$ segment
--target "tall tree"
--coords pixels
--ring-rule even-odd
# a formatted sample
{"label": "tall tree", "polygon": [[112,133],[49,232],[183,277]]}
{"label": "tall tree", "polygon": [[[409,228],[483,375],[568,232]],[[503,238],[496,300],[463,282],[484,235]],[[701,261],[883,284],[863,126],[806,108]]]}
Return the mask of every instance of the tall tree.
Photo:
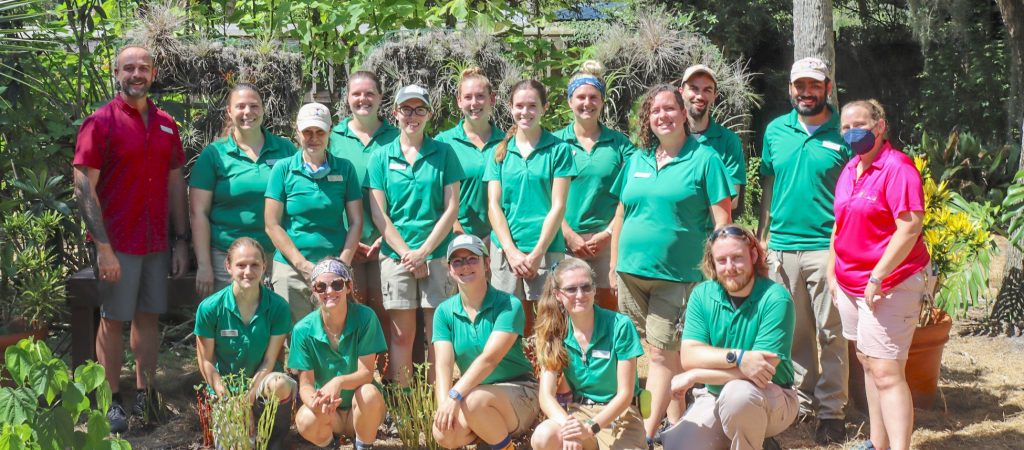
{"label": "tall tree", "polygon": [[[818,57],[828,64],[830,71],[830,79],[835,81],[835,55],[833,21],[833,7],[832,0],[793,0],[793,26],[794,60],[798,60],[806,57]],[[835,85],[833,81],[831,99],[834,104],[838,104],[838,100]]]}

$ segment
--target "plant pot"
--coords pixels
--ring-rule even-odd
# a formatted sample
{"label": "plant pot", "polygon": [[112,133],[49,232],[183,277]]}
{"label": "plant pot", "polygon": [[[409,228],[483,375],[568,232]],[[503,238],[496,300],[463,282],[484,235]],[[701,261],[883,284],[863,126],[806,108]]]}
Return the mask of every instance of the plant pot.
{"label": "plant pot", "polygon": [[[911,392],[914,408],[927,409],[932,406],[937,393],[943,349],[948,340],[952,324],[952,318],[939,308],[932,308],[931,315],[932,320],[929,325],[917,327],[911,345],[905,370],[905,376]],[[852,405],[862,412],[867,413],[868,408],[864,383],[863,367],[856,356],[856,341],[848,341],[849,356],[849,397]]]}

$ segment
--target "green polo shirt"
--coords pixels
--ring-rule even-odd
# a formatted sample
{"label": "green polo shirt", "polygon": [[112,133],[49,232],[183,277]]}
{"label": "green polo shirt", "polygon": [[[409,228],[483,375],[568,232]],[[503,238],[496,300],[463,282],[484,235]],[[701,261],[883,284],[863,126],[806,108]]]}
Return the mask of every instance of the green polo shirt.
{"label": "green polo shirt", "polygon": [[[194,334],[199,337],[214,339],[214,351],[216,368],[221,375],[236,374],[244,370],[245,376],[252,377],[262,362],[272,336],[287,335],[291,330],[291,313],[288,303],[281,297],[266,287],[260,287],[260,298],[256,311],[248,323],[244,322],[236,302],[231,284],[203,300],[198,307],[195,318]],[[274,371],[281,371],[281,365],[278,361],[274,367]]]}
{"label": "green polo shirt", "polygon": [[[350,300],[344,326],[337,350],[333,349],[324,327],[319,308],[297,322],[292,332],[288,364],[289,368],[299,370],[310,370],[314,372],[315,386],[317,390],[337,376],[354,373],[358,368],[358,361],[360,357],[387,351],[387,347],[382,329],[376,314],[368,307]],[[350,409],[354,390],[343,390],[340,408]]]}
{"label": "green polo shirt", "polygon": [[[365,186],[366,170],[370,155],[380,148],[396,140],[399,135],[399,130],[388,122],[384,121],[372,136],[370,142],[364,146],[357,136],[348,127],[351,117],[347,117],[332,129],[328,146],[328,151],[336,156],[348,160],[354,167],[358,180],[358,186]],[[363,201],[364,211],[363,216],[364,220],[361,241],[365,244],[370,245],[381,236],[371,220],[370,203],[371,199],[369,195],[363,195]]]}
{"label": "green polo shirt", "polygon": [[243,237],[255,238],[266,250],[273,249],[272,243],[265,231],[264,220],[264,196],[272,168],[279,160],[288,158],[296,152],[295,146],[288,140],[263,130],[265,142],[256,161],[249,158],[238,146],[235,140],[230,136],[216,140],[204,148],[193,166],[190,176],[190,187],[212,192],[212,202],[209,216],[212,248],[225,251],[236,238]]}
{"label": "green polo shirt", "polygon": [[483,149],[479,149],[469,140],[463,127],[463,120],[456,126],[437,135],[436,140],[450,145],[454,150],[457,157],[462,166],[465,177],[460,186],[460,195],[459,222],[467,233],[483,238],[491,232],[491,228],[487,213],[488,202],[487,191],[487,183],[482,180],[488,160],[493,159],[493,150],[506,134],[496,126],[492,125],[491,135]]}
{"label": "green polo shirt", "polygon": [[589,152],[583,149],[577,138],[573,127],[574,122],[553,134],[563,140],[571,147],[575,164],[578,172],[571,184],[567,200],[565,219],[572,229],[581,234],[594,233],[607,229],[614,216],[618,201],[610,191],[626,160],[636,149],[626,136],[601,124],[601,130],[598,140]]}
{"label": "green polo shirt", "polygon": [[519,335],[513,345],[491,373],[480,384],[490,384],[529,377],[533,370],[523,351],[522,339],[525,323],[525,314],[520,301],[512,295],[488,285],[488,290],[474,320],[470,320],[463,306],[461,296],[457,294],[441,303],[435,311],[434,318],[432,342],[446,341],[452,343],[457,365],[461,373],[465,373],[477,357],[481,355],[491,333],[496,331],[515,333]]}
{"label": "green polo shirt", "polygon": [[[526,253],[532,252],[539,240],[544,220],[551,207],[553,179],[561,177],[574,177],[577,173],[570,146],[547,131],[543,131],[536,147],[527,158],[523,158],[515,143],[514,135],[508,142],[508,150],[503,163],[499,164],[492,157],[488,162],[484,177],[484,182],[499,181],[501,185],[502,198],[501,203],[512,237],[518,249]],[[546,252],[566,252],[564,239],[560,227]],[[493,230],[490,241],[501,249],[501,244]]]}
{"label": "green polo shirt", "polygon": [[715,150],[724,163],[732,185],[746,185],[746,168],[741,140],[737,134],[712,120],[707,128],[702,134],[693,134],[699,142]]}
{"label": "green polo shirt", "polygon": [[694,139],[687,139],[679,154],[658,170],[654,151],[637,151],[628,160],[611,191],[624,205],[624,222],[620,233],[617,271],[645,277],[681,282],[694,282],[704,280],[699,268],[705,242],[714,226],[709,207],[731,196],[730,181],[721,160],[713,149],[700,144]]}
{"label": "green polo shirt", "polygon": [[[425,137],[417,157],[411,165],[402,153],[400,141],[396,139],[371,156],[368,164],[366,184],[370,188],[384,192],[387,204],[387,214],[403,239],[411,249],[418,249],[423,245],[444,212],[444,188],[465,178],[460,163],[451,146]],[[450,229],[445,239],[433,251],[428,259],[443,258],[453,234]],[[397,260],[401,258],[385,240],[382,244],[382,253]]]}
{"label": "green polo shirt", "polygon": [[[758,275],[751,293],[738,309],[734,308],[727,293],[719,282],[707,281],[697,286],[691,294],[688,301],[682,339],[697,341],[717,348],[766,351],[774,353],[781,358],[771,382],[780,385],[792,385],[794,376],[791,354],[795,323],[795,309],[789,293],[784,287]],[[708,385],[709,391],[717,396],[723,385]]]}
{"label": "green polo shirt", "polygon": [[852,157],[852,153],[839,132],[840,116],[829,106],[831,117],[810,135],[799,121],[795,110],[772,121],[765,131],[760,170],[761,176],[774,176],[773,190],[770,208],[770,237],[768,245],[770,249],[788,251],[828,249],[834,222],[833,208],[835,188],[844,166]]}
{"label": "green polo shirt", "polygon": [[[328,153],[326,160],[330,167],[329,174],[319,179],[314,179],[304,172],[302,154],[298,152],[292,157],[279,161],[272,170],[265,196],[283,203],[284,207],[281,224],[301,254],[310,261],[317,261],[323,257],[339,255],[344,245],[347,234],[346,217],[346,202],[361,199],[362,195],[355,170],[351,163]],[[274,261],[289,263],[281,252],[277,250]]]}
{"label": "green polo shirt", "polygon": [[[573,325],[570,319],[567,335],[564,342],[568,358],[568,365],[563,372],[574,394],[599,403],[607,403],[616,395],[618,386],[617,381],[617,372],[618,362],[638,357],[644,354],[637,329],[630,319],[625,315],[594,306],[595,313],[593,333],[587,351],[583,352],[573,334]],[[639,377],[634,373],[635,384],[633,393],[640,393]]]}

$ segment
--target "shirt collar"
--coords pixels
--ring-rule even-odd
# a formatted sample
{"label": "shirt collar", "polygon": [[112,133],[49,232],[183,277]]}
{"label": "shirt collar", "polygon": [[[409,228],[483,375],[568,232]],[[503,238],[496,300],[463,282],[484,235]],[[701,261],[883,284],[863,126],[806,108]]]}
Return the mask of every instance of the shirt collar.
{"label": "shirt collar", "polygon": [[[690,135],[686,140],[682,148],[679,153],[665,164],[662,168],[687,161],[692,158],[697,149],[702,145],[698,139]],[[655,154],[657,146],[648,151],[640,151],[642,159],[653,168],[657,169],[657,162]]]}
{"label": "shirt collar", "polygon": [[[546,130],[542,130],[540,138],[534,149],[529,155],[532,155],[545,148],[554,145],[561,140],[557,138],[551,133]],[[522,156],[517,146],[512,142],[515,138],[514,136],[510,138],[507,150],[515,153],[521,157]]]}
{"label": "shirt collar", "polygon": [[[342,136],[359,141],[358,137],[350,130],[349,125],[352,119],[351,117],[347,117],[338,124],[333,127],[332,131]],[[385,120],[382,120],[381,124],[372,135],[370,141],[371,145],[381,134],[391,131],[393,129],[398,130]],[[359,145],[362,145],[361,140]]]}
{"label": "shirt collar", "polygon": [[[594,304],[594,325],[589,344],[590,348],[595,348],[595,346],[604,340],[608,334],[608,326],[607,322],[612,319],[610,312]],[[580,353],[584,353],[584,349],[581,349],[573,333],[574,328],[571,320],[567,319],[568,325],[567,330],[567,334],[564,340],[564,345],[575,350]]]}
{"label": "shirt collar", "polygon": [[[124,112],[142,117],[139,111],[125,101],[121,93],[117,93],[114,98],[115,105],[116,105]],[[155,113],[156,109],[155,104],[151,98],[147,97],[146,99],[147,105],[147,115],[152,118]]]}
{"label": "shirt collar", "polygon": [[[574,127],[576,121],[572,121],[567,126],[563,134],[565,143],[566,142],[577,146],[579,141],[576,135]],[[607,142],[613,139],[612,131],[602,123],[599,123],[600,131],[598,139],[595,143],[595,149],[598,144]]]}
{"label": "shirt collar", "polygon": [[[493,298],[496,291],[494,287],[489,285],[486,293],[477,312],[477,317],[479,317],[483,312],[488,310],[492,307],[494,302]],[[459,295],[453,309],[453,314],[454,314],[469,320],[468,314],[465,309],[462,300],[461,293]]]}
{"label": "shirt collar", "polygon": [[[351,301],[347,306],[346,317],[344,323],[344,328],[339,339],[339,343],[349,340],[352,334],[356,332],[355,315],[355,309]],[[312,331],[313,338],[329,345],[331,344],[324,327],[323,317],[319,307],[314,310],[317,314]]]}
{"label": "shirt collar", "polygon": [[[870,166],[871,169],[880,171],[891,156],[891,151],[897,151],[891,144],[889,140],[884,140],[877,156]],[[861,155],[855,155],[851,160],[850,167],[855,168],[860,163]]]}
{"label": "shirt collar", "polygon": [[[826,104],[826,106],[830,112],[830,116],[828,120],[820,125],[810,136],[818,135],[830,130],[838,130],[839,126],[839,116],[831,104]],[[788,126],[801,132],[807,134],[806,128],[804,126],[799,120],[799,115],[796,109],[794,107],[789,114],[788,121]]]}
{"label": "shirt collar", "polygon": [[[455,127],[455,133],[454,137],[455,139],[470,145],[474,145],[470,140],[465,130],[464,125],[465,119],[461,119]],[[491,134],[488,140],[485,144],[486,147],[503,139],[504,135],[501,129],[492,123],[491,124]]]}
{"label": "shirt collar", "polygon": [[[425,134],[424,136],[422,144],[419,150],[419,154],[414,162],[416,163],[434,153],[438,150],[438,146],[434,140]],[[402,152],[400,138],[396,138],[387,148],[387,154],[389,158],[397,159],[407,163],[407,160]]]}
{"label": "shirt collar", "polygon": [[[260,128],[264,138],[264,144],[257,159],[258,160],[263,159],[265,155],[277,150],[276,141],[271,138],[271,133],[265,128]],[[227,151],[229,154],[242,155],[242,152],[235,139],[233,133],[229,132],[226,137]]]}
{"label": "shirt collar", "polygon": [[[304,169],[305,162],[302,158],[303,149],[299,149],[292,157],[290,168],[291,172],[302,175],[309,178]],[[333,172],[337,171],[341,166],[341,164],[337,162],[337,158],[330,151],[326,151],[326,161],[330,171]]]}
{"label": "shirt collar", "polygon": [[766,278],[755,275],[754,284],[750,293],[745,301],[740,306],[740,308],[734,308],[730,299],[730,296],[721,283],[717,281],[713,282],[721,295],[715,296],[711,296],[714,300],[723,305],[727,306],[730,310],[737,311],[744,308],[748,304],[757,304],[761,298],[762,286],[765,282],[771,282]]}
{"label": "shirt collar", "polygon": [[[243,319],[233,291],[233,285],[230,285],[226,288],[227,294],[224,300],[224,307],[237,317],[241,322]],[[252,318],[250,320],[250,324],[258,316],[262,315],[269,306],[269,291],[265,286],[260,286],[260,294],[257,307]]]}

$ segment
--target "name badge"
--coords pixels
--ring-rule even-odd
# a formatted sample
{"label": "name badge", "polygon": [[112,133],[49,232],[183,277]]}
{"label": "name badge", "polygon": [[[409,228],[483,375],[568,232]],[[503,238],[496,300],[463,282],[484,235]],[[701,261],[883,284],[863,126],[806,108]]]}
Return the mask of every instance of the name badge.
{"label": "name badge", "polygon": [[828,141],[822,141],[822,146],[829,149],[836,151],[840,151],[842,148],[840,144],[834,142]]}
{"label": "name badge", "polygon": [[174,134],[173,130],[171,128],[164,125],[160,125],[160,129],[166,133],[170,134]]}
{"label": "name badge", "polygon": [[640,178],[650,178],[652,174],[648,172],[635,172],[633,177]]}
{"label": "name badge", "polygon": [[279,160],[277,159],[269,159],[265,162],[268,166],[272,166],[276,164]]}
{"label": "name badge", "polygon": [[600,350],[596,349],[591,352],[591,354],[593,358],[602,359],[610,359],[611,357],[610,351],[606,350]]}
{"label": "name badge", "polygon": [[394,170],[406,170],[408,166],[406,164],[393,162],[389,164],[389,169]]}
{"label": "name badge", "polygon": [[236,337],[240,336],[238,330],[231,329],[227,329],[225,330],[221,330],[220,332],[220,336],[225,337]]}
{"label": "name badge", "polygon": [[327,177],[327,181],[332,182],[339,182],[343,181],[343,176],[341,175],[328,175]]}

